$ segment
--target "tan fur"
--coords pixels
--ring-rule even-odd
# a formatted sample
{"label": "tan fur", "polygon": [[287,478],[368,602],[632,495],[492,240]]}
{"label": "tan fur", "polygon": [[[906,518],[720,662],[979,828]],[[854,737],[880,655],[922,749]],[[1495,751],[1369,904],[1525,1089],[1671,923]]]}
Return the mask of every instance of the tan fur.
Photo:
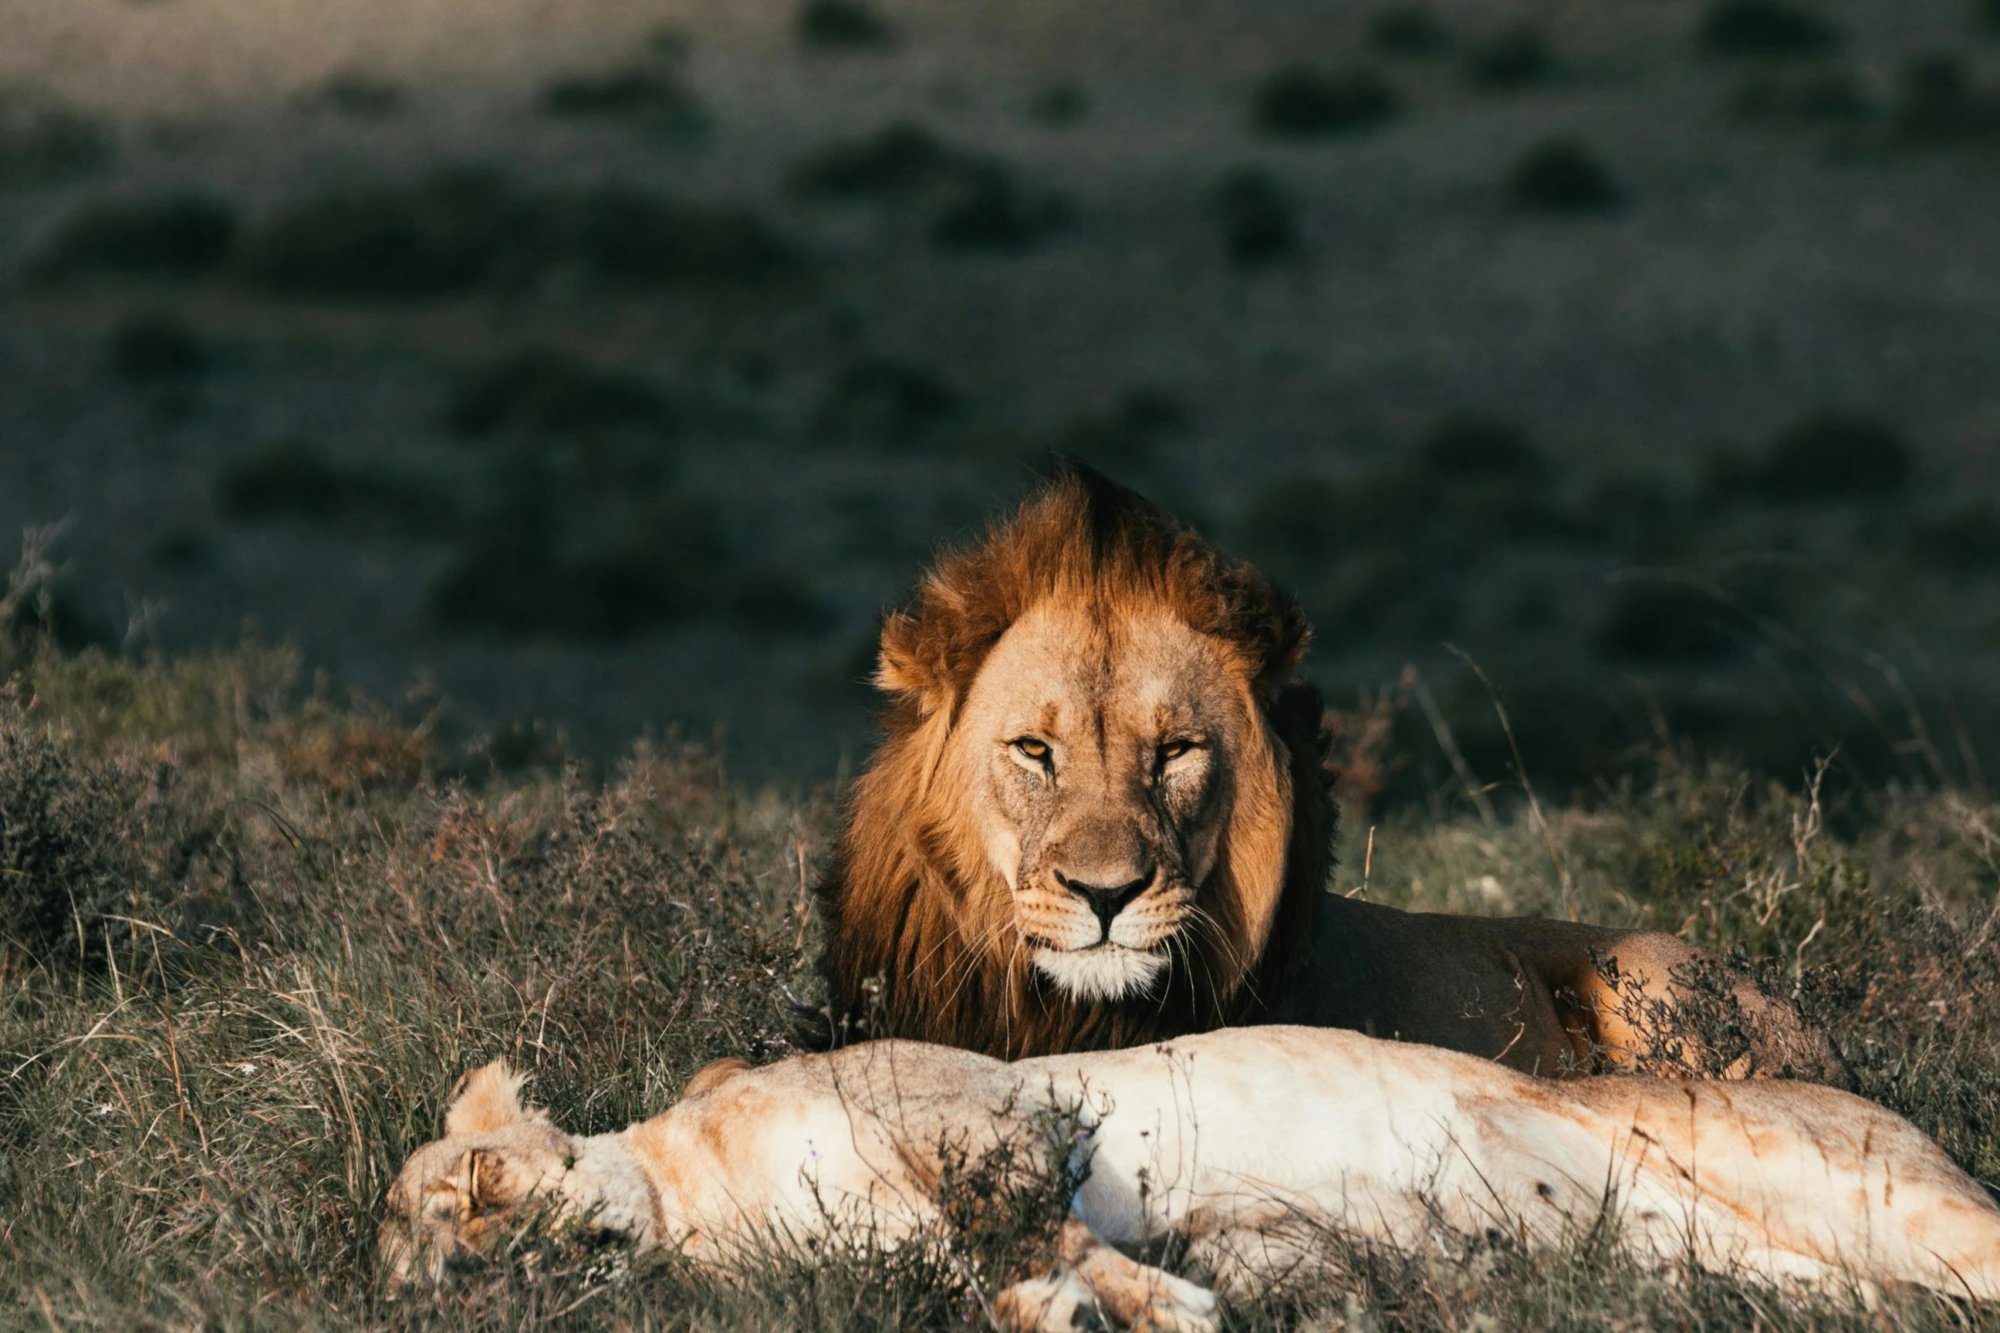
{"label": "tan fur", "polygon": [[[1216,1301],[1207,1289],[1128,1257],[1171,1241],[1208,1280],[1250,1296],[1324,1258],[1330,1227],[1366,1243],[1423,1248],[1439,1233],[1503,1231],[1531,1244],[1566,1244],[1611,1219],[1614,1242],[1642,1261],[1731,1272],[1753,1281],[1840,1293],[1909,1284],[1986,1301],[2000,1300],[2000,1210],[1912,1124],[1834,1088],[1776,1080],[1736,1083],[1605,1077],[1545,1082],[1465,1054],[1334,1030],[1270,1025],[1194,1036],[1158,1046],[1003,1063],[965,1050],[886,1041],[734,1072],[660,1115],[614,1134],[570,1138],[530,1113],[418,1149],[392,1186],[380,1241],[384,1261],[400,1280],[439,1275],[452,1255],[493,1251],[529,1209],[647,1246],[669,1244],[704,1266],[729,1269],[775,1237],[825,1253],[848,1242],[898,1246],[940,1236],[947,1164],[1010,1143],[1048,1170],[1051,1144],[1081,1154],[1088,1170],[1045,1260],[997,1275],[992,1310],[1003,1329],[1066,1330],[1091,1323],[1202,1333],[1215,1327]],[[516,1085],[504,1068],[491,1065],[472,1088]],[[1079,1133],[1049,1136],[1049,1116],[1075,1116]],[[446,1123],[471,1123],[460,1099]]]}
{"label": "tan fur", "polygon": [[[822,965],[830,996],[826,1043],[862,1036],[918,1038],[1008,1057],[1111,1048],[1234,1024],[1276,1021],[1343,1027],[1463,1050],[1542,1074],[1577,1072],[1597,1062],[1707,1072],[1727,1063],[1694,1041],[1668,1042],[1656,1020],[1685,997],[1684,972],[1704,956],[1672,936],[1562,923],[1410,914],[1327,895],[1333,825],[1318,692],[1295,675],[1309,632],[1299,606],[1267,581],[1142,499],[1083,469],[1071,467],[972,550],[943,558],[883,628],[878,682],[893,700],[880,749],[853,789],[835,860],[818,894],[829,932]],[[1838,1056],[1791,1008],[1732,978],[1751,1048],[1727,1072],[1846,1081]],[[1077,865],[1153,869],[1163,847],[1186,853],[1106,926],[1056,871]],[[1177,817],[1135,755],[1189,730],[1201,733],[1207,797]],[[1021,734],[1051,745],[1047,791],[1028,790],[1006,745]],[[1616,965],[1624,989],[1614,995],[1595,966],[1600,956]],[[1062,846],[1041,868],[1031,845],[1044,833]]]}

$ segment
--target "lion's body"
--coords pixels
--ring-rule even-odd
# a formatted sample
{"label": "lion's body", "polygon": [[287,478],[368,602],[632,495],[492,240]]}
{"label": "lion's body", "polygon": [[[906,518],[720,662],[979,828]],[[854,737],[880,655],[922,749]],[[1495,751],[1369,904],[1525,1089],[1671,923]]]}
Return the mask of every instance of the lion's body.
{"label": "lion's body", "polygon": [[1235,1024],[1282,1021],[1341,1027],[1450,1047],[1548,1075],[1614,1063],[1842,1080],[1838,1057],[1788,1006],[1733,978],[1723,985],[1745,1035],[1742,1052],[1715,1052],[1652,1027],[1679,998],[1701,954],[1672,936],[1549,922],[1408,914],[1328,896],[1334,815],[1324,769],[1320,695],[1294,675],[1309,632],[1292,600],[1145,501],[1087,473],[1069,471],[972,551],[943,560],[884,629],[878,681],[894,700],[883,745],[855,787],[833,866],[821,886],[832,1041],[860,1034],[946,1043],[1007,1058],[1112,1048]]}
{"label": "lion's body", "polygon": [[1907,1283],[2000,1300],[2000,1210],[1917,1129],[1888,1112],[1835,1089],[1778,1081],[1749,1084],[1601,1077],[1551,1084],[1457,1053],[1337,1031],[1268,1025],[1122,1051],[1047,1057],[1008,1065],[964,1050],[886,1041],[710,1077],[678,1107],[617,1134],[571,1139],[519,1104],[504,1069],[480,1070],[446,1121],[453,1135],[414,1154],[392,1191],[382,1250],[400,1274],[439,1270],[452,1252],[489,1247],[493,1231],[533,1197],[643,1244],[677,1245],[698,1262],[725,1266],[775,1234],[799,1243],[851,1233],[898,1244],[936,1224],[947,1167],[1005,1143],[1030,1146],[1047,1162],[1052,1116],[1075,1115],[1083,1133],[1059,1141],[1089,1162],[1053,1274],[1030,1272],[995,1305],[1015,1326],[1066,1329],[1077,1305],[1094,1303],[1122,1324],[1208,1329],[1214,1304],[1202,1290],[1124,1257],[1172,1233],[1185,1241],[1197,1270],[1248,1293],[1326,1245],[1326,1228],[1407,1248],[1444,1228],[1466,1233],[1500,1227],[1533,1243],[1557,1243],[1591,1229],[1610,1209],[1619,1242],[1639,1255],[1838,1291],[1849,1283]]}

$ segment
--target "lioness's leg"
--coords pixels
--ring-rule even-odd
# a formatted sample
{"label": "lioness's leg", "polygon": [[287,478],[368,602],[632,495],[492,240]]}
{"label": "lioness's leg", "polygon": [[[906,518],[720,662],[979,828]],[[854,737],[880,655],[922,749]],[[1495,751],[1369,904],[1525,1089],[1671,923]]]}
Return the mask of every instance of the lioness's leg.
{"label": "lioness's leg", "polygon": [[1209,1290],[1129,1258],[1097,1237],[1081,1220],[1067,1220],[1058,1239],[1054,1269],[1048,1276],[1020,1280],[999,1294],[994,1303],[993,1314],[1001,1328],[1022,1333],[1069,1333],[1073,1329],[1106,1323],[1146,1333],[1211,1333],[1217,1326],[1215,1297]]}

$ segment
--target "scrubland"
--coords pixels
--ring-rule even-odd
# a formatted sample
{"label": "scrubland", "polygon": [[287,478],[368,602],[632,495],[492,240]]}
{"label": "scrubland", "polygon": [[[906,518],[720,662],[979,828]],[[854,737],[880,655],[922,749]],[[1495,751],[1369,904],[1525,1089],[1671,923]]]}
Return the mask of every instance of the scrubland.
{"label": "scrubland", "polygon": [[[569,1130],[603,1132],[665,1106],[700,1065],[724,1054],[771,1060],[790,1052],[796,1006],[815,1000],[804,885],[838,815],[833,792],[743,786],[697,745],[643,744],[595,777],[578,767],[452,767],[428,737],[369,704],[300,686],[296,654],[251,643],[228,652],[141,663],[34,648],[17,655],[0,719],[0,1321],[25,1327],[978,1327],[991,1282],[1054,1224],[1050,1183],[971,1163],[935,1244],[884,1254],[859,1241],[814,1252],[777,1243],[737,1278],[702,1277],[669,1255],[637,1258],[530,1233],[491,1263],[467,1265],[436,1292],[392,1297],[377,1270],[374,1238],[387,1184],[405,1152],[437,1134],[447,1089],[463,1069],[500,1055],[532,1073],[532,1091]],[[1911,1118],[1988,1187],[2000,1190],[2000,806],[1953,790],[1818,791],[1695,761],[1667,747],[1648,777],[1537,816],[1496,791],[1475,808],[1370,815],[1351,785],[1348,805],[1373,831],[1351,830],[1335,890],[1413,906],[1485,912],[1551,912],[1663,927],[1748,958],[1764,985],[1797,997],[1830,1031],[1865,1093]],[[1682,1278],[1633,1265],[1608,1247],[1615,1216],[1556,1251],[1529,1251],[1502,1235],[1441,1235],[1425,1254],[1384,1253],[1326,1234],[1319,1262],[1264,1298],[1230,1306],[1231,1328],[1948,1328],[1993,1326],[1994,1313],[1896,1294],[1871,1311],[1856,1300],[1800,1299],[1705,1272]]]}

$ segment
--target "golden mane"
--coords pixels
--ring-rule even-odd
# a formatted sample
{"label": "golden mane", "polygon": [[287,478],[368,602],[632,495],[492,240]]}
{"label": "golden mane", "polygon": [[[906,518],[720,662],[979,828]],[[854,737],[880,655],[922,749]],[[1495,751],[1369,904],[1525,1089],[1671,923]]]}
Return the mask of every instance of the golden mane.
{"label": "golden mane", "polygon": [[[1009,1057],[1125,1046],[1257,1019],[1302,957],[1332,860],[1334,813],[1322,760],[1326,742],[1319,691],[1294,675],[1310,632],[1295,600],[1142,497],[1079,465],[1064,465],[1040,492],[972,548],[940,558],[906,607],[885,618],[876,683],[891,696],[881,745],[853,789],[833,863],[817,890],[828,938],[821,964],[830,999],[815,1045],[863,1036],[915,1038]],[[1240,754],[1238,809],[1201,902],[1216,929],[1189,933],[1159,993],[1139,999],[1079,1000],[1055,992],[1012,944],[1007,888],[986,862],[964,793],[953,789],[945,751],[967,692],[995,643],[1029,609],[1051,598],[1107,616],[1128,608],[1162,608],[1222,644],[1254,696],[1265,734]]]}

